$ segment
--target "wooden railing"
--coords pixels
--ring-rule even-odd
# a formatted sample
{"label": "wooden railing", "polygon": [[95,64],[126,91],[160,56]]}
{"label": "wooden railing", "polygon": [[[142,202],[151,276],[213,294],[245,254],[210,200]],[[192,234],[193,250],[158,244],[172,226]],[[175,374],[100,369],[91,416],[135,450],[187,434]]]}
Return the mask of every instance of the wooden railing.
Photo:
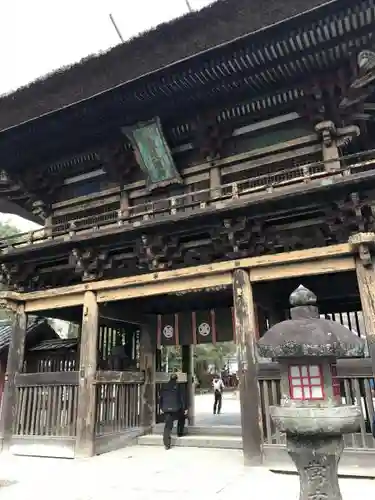
{"label": "wooden railing", "polygon": [[65,372],[55,373],[27,374],[20,374],[16,377],[17,395],[17,402],[15,418],[13,424],[13,434],[17,436],[42,436],[65,437],[74,437],[76,433],[77,405],[78,401],[78,372]]}
{"label": "wooden railing", "polygon": [[96,375],[96,421],[95,430],[96,436],[115,433],[140,427],[141,397],[141,388],[144,382],[144,376],[143,372],[127,372],[105,371],[99,371]]}
{"label": "wooden railing", "polygon": [[[143,221],[160,219],[183,213],[201,212],[212,206],[218,207],[222,203],[226,203],[250,196],[257,193],[272,192],[276,189],[293,185],[303,185],[318,179],[352,175],[374,169],[375,161],[375,149],[341,157],[341,168],[333,171],[326,171],[326,165],[336,160],[314,162],[294,168],[286,169],[271,173],[249,178],[241,181],[224,184],[214,189],[205,189],[167,198],[163,200],[147,202],[128,207],[125,211],[117,210],[93,216],[77,219],[71,222],[48,226],[37,230],[5,238],[0,241],[0,250],[7,252],[11,248],[18,248],[24,246],[39,244],[51,239],[62,240],[73,237],[83,231],[98,231],[128,224],[136,226]],[[367,160],[357,161],[362,157],[371,157]]]}
{"label": "wooden railing", "polygon": [[133,428],[140,427],[140,397],[141,383],[119,383],[117,384],[97,384],[96,389],[97,406],[96,417],[96,436],[105,434],[114,433]]}
{"label": "wooden railing", "polygon": [[[355,404],[360,406],[361,410],[361,415],[360,432],[344,436],[345,447],[355,449],[375,449],[375,440],[372,435],[372,424],[375,411],[375,394],[373,394],[370,382],[373,377],[370,358],[363,359],[338,360],[338,378],[340,379],[342,403],[351,405]],[[270,417],[269,407],[275,405],[279,405],[281,397],[280,384],[280,374],[279,369],[276,363],[266,363],[260,365],[259,374],[259,382],[261,398],[263,422],[264,443],[270,445],[276,445],[285,444],[285,435],[280,433],[276,428]]]}

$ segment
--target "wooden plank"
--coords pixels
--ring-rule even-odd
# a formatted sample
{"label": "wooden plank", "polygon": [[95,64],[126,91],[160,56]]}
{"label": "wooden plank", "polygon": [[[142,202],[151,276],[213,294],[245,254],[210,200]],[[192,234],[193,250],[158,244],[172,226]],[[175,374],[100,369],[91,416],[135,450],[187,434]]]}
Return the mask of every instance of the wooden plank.
{"label": "wooden plank", "polygon": [[9,451],[14,455],[23,456],[30,456],[52,458],[50,457],[59,458],[65,458],[74,459],[74,438],[49,436],[14,436],[12,440],[12,444]]}
{"label": "wooden plank", "polygon": [[144,383],[145,379],[145,374],[142,372],[137,372],[115,371],[96,371],[95,382],[96,384],[100,383],[105,384],[117,384],[130,383],[128,384],[137,383]]}
{"label": "wooden plank", "polygon": [[32,301],[25,302],[25,312],[30,313],[40,311],[45,311],[63,308],[74,307],[82,305],[84,300],[84,292],[64,296],[64,300],[61,300],[60,294],[55,294],[55,296],[44,298],[37,299]]}
{"label": "wooden plank", "polygon": [[96,397],[96,392],[95,381],[97,361],[98,320],[98,306],[95,294],[90,291],[85,293],[84,299],[80,351],[80,361],[79,384],[77,419],[77,435],[75,453],[76,457],[89,457],[93,456],[95,452],[94,448]]}
{"label": "wooden plank", "polygon": [[16,308],[14,314],[12,330],[12,335],[8,353],[7,367],[5,377],[5,385],[2,400],[2,408],[0,426],[0,433],[3,438],[3,451],[10,449],[13,431],[13,423],[16,418],[17,397],[18,391],[16,384],[16,377],[18,373],[22,371],[24,358],[25,342],[27,323],[27,317],[23,304],[19,304]]}
{"label": "wooden plank", "polygon": [[118,202],[120,205],[120,196],[118,193],[117,195],[108,197],[103,199],[102,196],[100,199],[90,200],[91,201],[79,204],[74,203],[70,206],[53,211],[53,217],[63,217],[61,216],[72,214],[83,211],[100,207],[104,205],[112,204]]}
{"label": "wooden plank", "polygon": [[73,204],[77,205],[86,202],[90,202],[96,199],[101,198],[115,194],[120,193],[120,188],[118,185],[117,187],[104,190],[100,192],[94,193],[88,195],[84,195],[71,199],[58,202],[52,204],[52,209],[57,209],[73,205]]}
{"label": "wooden plank", "polygon": [[[155,377],[155,381],[157,384],[161,384],[166,383],[170,380],[170,373],[162,372],[156,372]],[[178,378],[177,382],[179,383],[183,383],[187,382],[187,373],[181,372],[176,372],[176,374]]]}
{"label": "wooden plank", "polygon": [[[357,186],[371,183],[375,181],[375,170],[362,172],[332,180],[329,182],[325,179],[315,179],[308,183],[301,182],[298,186],[293,181],[291,185],[267,191],[249,193],[238,198],[230,198],[217,202],[212,202],[208,206],[187,212],[178,212],[167,217],[163,221],[170,224],[198,220],[203,216],[215,215],[216,217],[230,210],[246,209],[251,206],[265,205],[280,199],[286,204],[287,199],[293,199],[314,194],[317,198],[329,191],[331,196],[334,191],[349,187]],[[91,228],[77,234],[68,239],[73,243],[89,241],[94,245],[94,240],[108,236],[114,237],[124,232],[124,227],[117,224],[105,224],[106,228],[102,226],[100,231],[95,231]],[[33,253],[51,247],[55,247],[59,241],[65,241],[66,236],[50,240],[45,240],[33,245],[25,243],[21,244],[15,248],[11,248],[6,252],[11,252],[13,256],[22,255],[27,251],[28,257]],[[140,226],[144,230],[160,225],[160,221],[158,217],[127,224],[126,232],[139,231]]]}
{"label": "wooden plank", "polygon": [[309,155],[321,152],[321,145],[311,145],[303,148],[285,152],[281,153],[277,153],[271,156],[267,156],[241,163],[237,163],[227,167],[223,167],[221,173],[223,177],[230,174],[233,174],[252,169],[257,168],[264,165],[268,165],[274,163],[281,162],[292,159],[297,157]]}
{"label": "wooden plank", "polygon": [[308,276],[351,271],[355,271],[355,264],[354,257],[348,256],[347,257],[327,259],[328,260],[302,262],[298,263],[283,264],[272,266],[268,268],[256,268],[250,270],[250,277],[252,282],[272,281],[282,279],[293,278],[297,276]]}
{"label": "wooden plank", "polygon": [[97,455],[103,454],[137,444],[137,438],[143,435],[142,429],[138,428],[131,428],[123,431],[112,433],[101,436],[97,436],[95,440],[95,449]]}
{"label": "wooden plank", "polygon": [[[260,148],[254,149],[241,153],[218,159],[215,163],[215,167],[221,167],[225,165],[238,163],[259,156],[263,156],[302,145],[317,141],[319,138],[316,133],[300,137],[291,140]],[[120,187],[110,188],[100,192],[82,196],[72,199],[54,203],[51,208],[56,209],[69,206],[73,204],[80,204],[86,202],[90,202],[96,198],[103,198],[120,192]],[[205,162],[200,164],[183,168],[180,175],[184,178],[185,184],[198,182],[194,176],[194,174],[205,180],[209,178],[209,171],[212,166],[210,162]],[[127,185],[123,188],[131,192],[130,197],[135,198],[135,197],[144,196],[145,190],[145,181],[141,180]],[[134,193],[134,190],[138,190],[137,194]]]}
{"label": "wooden plank", "polygon": [[365,266],[359,255],[356,259],[356,272],[362,308],[362,312],[365,328],[368,347],[371,361],[372,373],[375,377],[375,267],[374,269],[375,263],[372,258],[370,265]]}
{"label": "wooden plank", "polygon": [[190,279],[182,279],[165,283],[151,283],[140,286],[135,286],[127,288],[121,288],[114,290],[110,290],[97,293],[98,303],[107,302],[152,296],[183,291],[191,291],[228,285],[231,283],[231,273],[226,273],[213,276],[207,276],[200,278],[191,277]]}
{"label": "wooden plank", "polygon": [[[184,186],[190,186],[197,183],[204,181],[209,180],[210,176],[209,172],[202,172],[204,173],[199,173],[189,176],[184,176]],[[129,194],[129,199],[134,200],[133,205],[137,205],[137,198],[141,198],[149,196],[149,191],[145,188],[136,189],[132,191],[127,191]]]}
{"label": "wooden plank", "polygon": [[236,269],[233,274],[233,294],[234,314],[238,359],[239,386],[240,394],[242,435],[245,464],[254,466],[263,464],[263,453],[262,448],[263,440],[261,406],[261,400],[257,375],[256,334],[256,328],[255,307],[252,288],[248,271],[241,269]]}
{"label": "wooden plank", "polygon": [[[179,279],[185,279],[191,277],[200,277],[229,272],[239,268],[252,268],[281,265],[303,261],[311,261],[351,255],[352,252],[349,244],[339,244],[330,246],[297,251],[287,252],[274,255],[268,255],[221,262],[175,270],[158,272],[135,276],[98,281],[34,292],[24,293],[11,293],[12,299],[26,302],[53,297],[67,295],[81,294],[88,290],[95,291],[100,291],[109,290],[117,288],[145,285],[149,283],[173,281]],[[8,292],[1,292],[0,299],[8,299]]]}
{"label": "wooden plank", "polygon": [[150,332],[148,327],[144,326],[141,330],[140,343],[140,369],[144,372],[145,378],[144,382],[141,388],[140,398],[141,404],[141,415],[140,422],[141,426],[145,432],[151,432],[155,425],[156,413],[156,346],[153,345]]}
{"label": "wooden plank", "polygon": [[66,385],[78,385],[79,375],[79,371],[71,371],[67,372],[52,372],[30,373],[17,373],[15,379],[15,383],[17,387],[45,386]]}
{"label": "wooden plank", "polygon": [[[317,141],[319,136],[316,134],[309,134],[311,135],[303,136],[298,138],[264,147],[250,150],[245,152],[218,159],[214,162],[216,167],[223,167],[226,165],[235,164],[249,160],[258,156],[264,156],[302,145]],[[206,162],[201,164],[189,167],[182,170],[182,176],[209,170],[212,166],[210,162]]]}

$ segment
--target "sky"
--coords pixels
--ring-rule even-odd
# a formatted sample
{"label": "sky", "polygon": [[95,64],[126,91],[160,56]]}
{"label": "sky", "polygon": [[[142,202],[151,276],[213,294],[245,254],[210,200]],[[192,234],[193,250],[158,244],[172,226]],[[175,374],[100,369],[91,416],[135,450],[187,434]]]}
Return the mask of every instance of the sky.
{"label": "sky", "polygon": [[[48,0],[0,0],[0,95],[7,93],[63,66],[71,64],[91,54],[107,50],[121,42],[109,18],[109,13],[113,16],[124,40],[128,39],[159,24],[173,19],[182,15],[188,11],[186,0],[64,0],[60,2]],[[6,221],[26,231],[36,226],[18,217],[2,214],[0,221]],[[189,0],[191,7],[196,11],[214,2],[213,0]]]}

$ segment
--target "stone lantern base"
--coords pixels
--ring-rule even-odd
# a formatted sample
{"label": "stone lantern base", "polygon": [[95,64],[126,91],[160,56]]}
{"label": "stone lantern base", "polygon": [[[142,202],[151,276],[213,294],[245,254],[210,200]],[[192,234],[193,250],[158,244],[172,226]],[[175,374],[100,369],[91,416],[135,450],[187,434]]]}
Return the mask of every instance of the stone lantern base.
{"label": "stone lantern base", "polygon": [[344,448],[343,436],[300,436],[287,434],[287,450],[292,459],[295,464],[300,477],[300,500],[342,500],[338,480],[338,464]]}

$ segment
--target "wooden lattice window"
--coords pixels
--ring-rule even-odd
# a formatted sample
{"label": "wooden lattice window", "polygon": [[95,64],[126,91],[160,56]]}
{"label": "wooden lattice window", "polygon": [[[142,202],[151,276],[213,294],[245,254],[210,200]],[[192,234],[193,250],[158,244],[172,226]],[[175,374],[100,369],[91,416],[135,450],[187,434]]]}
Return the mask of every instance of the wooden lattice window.
{"label": "wooden lattice window", "polygon": [[322,369],[321,365],[291,365],[289,368],[289,382],[291,398],[297,400],[319,400],[324,399],[324,389]]}

